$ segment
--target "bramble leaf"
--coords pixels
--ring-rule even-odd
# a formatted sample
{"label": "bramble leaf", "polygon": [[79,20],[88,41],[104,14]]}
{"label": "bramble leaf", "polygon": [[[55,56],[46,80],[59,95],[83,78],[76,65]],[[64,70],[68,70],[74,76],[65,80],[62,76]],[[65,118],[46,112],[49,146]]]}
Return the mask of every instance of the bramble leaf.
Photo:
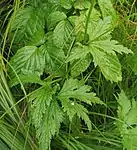
{"label": "bramble leaf", "polygon": [[68,23],[70,22],[66,20],[62,20],[62,21],[58,23],[54,30],[53,37],[54,42],[57,47],[63,47],[67,41],[71,38],[72,31],[73,29],[70,23]]}
{"label": "bramble leaf", "polygon": [[[110,30],[111,32],[110,18],[108,17],[103,20],[100,20],[93,29],[93,27],[92,26],[88,32],[89,36],[89,40],[87,45],[77,44],[72,50],[69,57],[67,58],[67,62],[71,62],[78,59],[82,59],[86,58],[86,55],[90,53],[91,55],[92,53],[94,64],[95,62],[95,66],[99,66],[99,67],[101,70],[106,79],[117,82],[122,80],[121,66],[117,57],[116,52],[121,54],[124,53],[128,54],[133,52],[129,49],[121,45],[119,45],[117,41],[111,39]],[[84,65],[88,67],[88,62]],[[76,67],[75,70],[77,70]]]}
{"label": "bramble leaf", "polygon": [[[86,103],[90,105],[91,105],[91,103],[103,104],[103,103],[99,98],[95,96],[95,93],[90,92],[91,88],[90,86],[86,85],[81,81],[76,80],[78,79],[74,79],[70,78],[72,79],[67,80],[64,84],[61,90],[58,95],[58,99],[60,99],[64,111],[68,113],[67,114],[71,122],[75,114],[77,114],[77,116],[82,118],[85,121],[90,131],[91,127],[89,121],[90,123],[90,121],[87,114],[87,110],[80,104],[77,103],[80,101],[84,102]],[[70,100],[73,98],[75,100]]]}
{"label": "bramble leaf", "polygon": [[99,7],[100,7],[103,18],[105,18],[107,16],[111,16],[112,17],[111,21],[113,26],[116,24],[117,20],[117,15],[112,3],[111,0],[98,0]]}
{"label": "bramble leaf", "polygon": [[40,47],[40,49],[44,52],[45,62],[45,71],[53,75],[63,76],[65,73],[65,56],[63,50],[60,48],[56,47],[52,41],[50,41]]}
{"label": "bramble leaf", "polygon": [[37,83],[41,85],[43,84],[43,82],[38,75],[33,72],[29,70],[30,71],[26,70],[22,70],[22,73],[18,75],[18,78],[16,77],[11,80],[10,80],[9,84],[11,87],[17,85],[18,83],[19,85],[21,81],[22,84],[29,83]]}
{"label": "bramble leaf", "polygon": [[94,47],[103,51],[110,54],[114,54],[115,56],[115,52],[122,54],[123,53],[127,54],[132,53],[133,53],[131,50],[126,47],[125,47],[122,45],[118,45],[118,42],[114,40],[107,39],[105,40],[100,40],[91,42],[92,47]]}
{"label": "bramble leaf", "polygon": [[44,114],[48,106],[50,106],[50,102],[52,101],[52,94],[54,94],[54,90],[53,92],[51,87],[50,86],[50,85],[45,85],[47,86],[44,86],[36,90],[29,96],[29,100],[32,104],[31,105],[32,117],[32,121],[36,128],[39,128],[42,122]]}
{"label": "bramble leaf", "polygon": [[77,60],[73,61],[70,63],[71,69],[71,73],[72,77],[76,77],[77,76],[81,73],[85,71],[89,66],[92,60],[90,53],[89,55],[87,55],[83,58],[81,58]]}
{"label": "bramble leaf", "polygon": [[46,110],[44,115],[43,122],[40,127],[39,129],[38,127],[37,135],[39,138],[39,149],[42,150],[49,150],[50,144],[52,137],[56,134],[58,134],[60,127],[61,122],[62,124],[63,118],[63,113],[58,104],[56,101],[52,101],[50,105]]}
{"label": "bramble leaf", "polygon": [[71,9],[72,5],[72,0],[60,0],[60,3],[63,8],[67,9]]}
{"label": "bramble leaf", "polygon": [[90,7],[91,3],[89,1],[81,0],[76,0],[76,2],[74,4],[75,9],[81,9],[79,10],[85,9]]}
{"label": "bramble leaf", "polygon": [[128,150],[136,150],[137,146],[137,125],[136,127],[137,123],[137,101],[134,100],[134,98],[131,102],[125,94],[124,91],[120,91],[122,92],[120,93],[118,98],[117,101],[119,104],[118,109],[117,113],[118,111],[118,119],[120,119],[116,121],[116,124],[119,131],[121,135],[122,139],[123,147]]}
{"label": "bramble leaf", "polygon": [[9,65],[8,68],[9,74],[11,79],[17,76],[15,74],[19,75],[20,74],[21,74],[23,70],[28,70],[29,72],[29,70],[37,74],[37,75],[41,75],[43,72],[45,65],[45,59],[43,54],[44,54],[42,50],[34,46],[26,46],[22,48],[17,51],[16,53],[11,59],[9,63],[10,63],[10,67]]}
{"label": "bramble leaf", "polygon": [[117,101],[119,105],[118,108],[118,118],[124,121],[125,121],[125,117],[126,117],[131,108],[131,103],[127,96],[125,94],[123,90],[122,89],[121,93],[120,93],[118,98]]}
{"label": "bramble leaf", "polygon": [[14,43],[16,48],[20,48],[27,45],[36,45],[36,46],[41,44],[45,42],[45,37],[44,28],[45,24],[44,17],[42,14],[42,11],[40,9],[36,9],[32,7],[27,7],[25,8],[19,9],[16,14],[14,19],[14,15],[13,17],[13,23],[11,25],[11,35],[14,39]]}
{"label": "bramble leaf", "polygon": [[76,45],[76,46],[72,48],[70,55],[67,59],[66,62],[70,62],[74,60],[86,57],[86,56],[89,52],[86,48],[85,50],[86,47],[80,44],[78,45]]}
{"label": "bramble leaf", "polygon": [[105,37],[105,39],[109,37],[110,39],[110,34],[112,30],[111,24],[110,17],[105,17],[103,21],[101,18],[98,22],[95,23],[94,21],[94,24],[97,24],[93,26],[91,21],[91,23],[89,23],[88,30],[89,37],[89,41],[96,41],[100,39],[104,39]]}
{"label": "bramble leaf", "polygon": [[91,92],[90,93],[91,87],[87,85],[83,85],[85,84],[81,81],[76,80],[78,79],[73,79],[71,78],[65,82],[60,92],[59,93],[58,97],[61,99],[63,99],[68,98],[66,99],[74,98],[89,104],[94,103],[103,104],[102,101],[99,100],[99,98],[95,97],[95,94]]}
{"label": "bramble leaf", "polygon": [[88,112],[86,108],[82,105],[77,103],[77,102],[70,101],[69,99],[65,99],[61,101],[62,103],[63,111],[67,113],[68,116],[70,121],[72,121],[73,117],[76,115],[80,118],[82,118],[87,126],[89,131],[91,131],[91,122],[88,116]]}
{"label": "bramble leaf", "polygon": [[56,88],[51,88],[49,84],[46,85],[38,89],[30,95],[29,100],[31,103],[31,108],[32,122],[36,129],[37,138],[39,139],[39,147],[41,150],[43,149],[47,150],[50,146],[50,143],[53,136],[57,133],[58,133],[60,126],[60,124],[63,120],[63,114],[56,100],[52,98],[56,91]]}
{"label": "bramble leaf", "polygon": [[59,11],[55,11],[51,13],[47,18],[47,25],[48,29],[52,29],[55,25],[56,26],[57,23],[67,18],[67,15],[66,17],[65,13]]}

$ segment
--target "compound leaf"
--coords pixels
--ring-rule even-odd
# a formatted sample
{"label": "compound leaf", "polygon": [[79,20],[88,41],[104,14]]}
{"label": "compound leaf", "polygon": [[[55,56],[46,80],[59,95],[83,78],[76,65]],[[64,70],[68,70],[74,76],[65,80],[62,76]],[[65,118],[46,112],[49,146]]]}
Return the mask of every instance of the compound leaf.
{"label": "compound leaf", "polygon": [[101,12],[103,17],[110,16],[112,17],[111,21],[113,26],[114,25],[115,25],[117,21],[117,15],[112,3],[111,0],[98,0],[99,8],[100,6]]}
{"label": "compound leaf", "polygon": [[57,23],[67,18],[67,15],[66,17],[65,13],[59,11],[55,11],[51,13],[47,18],[47,23],[48,29],[52,29],[55,25],[56,26]]}
{"label": "compound leaf", "polygon": [[40,47],[41,50],[44,51],[45,63],[45,71],[53,75],[63,76],[65,73],[65,56],[63,50],[60,48],[56,47],[52,41],[50,41]]}
{"label": "compound leaf", "polygon": [[37,138],[39,139],[39,147],[41,150],[43,149],[47,150],[50,146],[51,138],[59,131],[60,125],[60,124],[63,120],[63,115],[61,110],[56,100],[52,98],[56,91],[56,88],[51,88],[49,84],[46,85],[40,88],[34,92],[30,95],[29,100],[31,103],[31,108],[32,122],[36,129]]}
{"label": "compound leaf", "polygon": [[45,23],[43,15],[41,10],[40,9],[36,9],[32,7],[27,7],[25,8],[19,9],[16,14],[15,17],[13,15],[13,22],[11,26],[11,35],[14,39],[14,44],[16,48],[19,48],[28,45],[39,45],[43,43],[44,43],[45,39],[45,35],[44,30]]}
{"label": "compound leaf", "polygon": [[[89,120],[87,114],[87,110],[81,105],[77,103],[80,101],[82,101],[90,105],[93,103],[103,104],[103,103],[100,99],[95,96],[95,93],[90,92],[91,88],[90,86],[86,85],[84,85],[82,81],[78,81],[77,79],[73,79],[71,78],[65,82],[61,90],[58,95],[58,100],[59,98],[61,102],[65,112],[67,112],[67,114],[69,117],[70,121],[72,121],[72,119],[74,116],[76,114],[83,119],[89,128],[89,130],[91,129],[89,124]],[[75,99],[75,101],[70,99]]]}
{"label": "compound leaf", "polygon": [[72,29],[73,29],[70,23],[68,23],[70,22],[66,20],[62,20],[62,21],[58,23],[54,30],[53,37],[54,42],[57,47],[63,47],[67,41],[71,38],[72,33]]}
{"label": "compound leaf", "polygon": [[20,83],[21,81],[21,84],[30,83],[37,83],[42,85],[43,83],[43,82],[38,75],[33,72],[29,70],[30,71],[26,70],[22,70],[22,73],[18,75],[18,78],[16,77],[11,80],[10,80],[9,84],[11,87],[16,85]]}
{"label": "compound leaf", "polygon": [[76,77],[77,76],[81,73],[85,71],[89,66],[92,60],[90,53],[89,55],[86,55],[83,59],[81,58],[70,63],[71,69],[71,73],[72,77]]}
{"label": "compound leaf", "polygon": [[15,55],[11,58],[10,63],[9,61],[10,66],[8,66],[8,70],[10,75],[10,78],[13,78],[22,73],[23,70],[28,70],[29,72],[29,70],[37,74],[37,75],[41,75],[43,72],[43,70],[45,66],[45,59],[43,53],[44,52],[40,49],[34,46],[26,46],[22,48],[17,51]]}
{"label": "compound leaf", "polygon": [[113,81],[117,82],[122,80],[121,66],[117,57],[116,54],[114,55],[109,54],[102,51],[101,50],[94,47],[91,47],[91,51],[90,51],[93,56],[93,60],[95,65],[98,65],[101,71],[105,77],[107,79],[111,81]]}

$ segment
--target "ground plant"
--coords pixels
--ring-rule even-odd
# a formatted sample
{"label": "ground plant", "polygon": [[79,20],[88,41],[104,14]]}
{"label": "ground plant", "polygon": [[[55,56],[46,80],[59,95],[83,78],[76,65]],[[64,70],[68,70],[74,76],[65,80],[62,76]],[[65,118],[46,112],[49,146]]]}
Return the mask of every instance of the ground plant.
{"label": "ground plant", "polygon": [[0,150],[137,150],[137,54],[137,4],[136,0],[1,0],[0,3]]}

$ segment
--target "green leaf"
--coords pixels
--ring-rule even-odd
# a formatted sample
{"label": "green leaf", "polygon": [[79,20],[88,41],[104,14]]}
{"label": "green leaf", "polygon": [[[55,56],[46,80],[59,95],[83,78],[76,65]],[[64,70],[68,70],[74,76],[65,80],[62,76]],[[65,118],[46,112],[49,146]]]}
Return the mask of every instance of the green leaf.
{"label": "green leaf", "polygon": [[67,9],[71,9],[72,5],[72,0],[60,0],[60,3],[63,8]]}
{"label": "green leaf", "polygon": [[67,18],[67,15],[66,17],[65,13],[59,11],[55,11],[51,13],[47,18],[47,25],[49,30],[53,28],[55,26],[56,26],[57,23]]}
{"label": "green leaf", "polygon": [[85,20],[85,15],[81,14],[80,16],[71,16],[69,17],[69,21],[70,21],[74,28],[73,34],[74,34],[76,38],[76,42],[82,42],[84,38],[85,24],[84,26]]}
{"label": "green leaf", "polygon": [[[93,57],[93,60],[95,64],[95,66],[100,66],[98,67],[102,70],[101,71],[107,80],[114,81],[116,82],[121,81],[122,77],[121,68],[121,66],[117,57],[115,51],[119,53],[123,52],[125,53],[129,53],[133,52],[129,49],[120,45],[114,45],[118,43],[117,42],[113,40],[111,42],[108,38],[108,40],[105,40],[101,39],[103,40],[93,41],[91,42],[89,46],[86,46],[79,44],[73,48],[71,52],[69,58],[68,56],[67,62],[71,61],[71,65],[74,62],[78,62],[78,60],[81,60],[86,63],[81,68],[81,72],[83,68],[87,68],[89,64],[90,63],[85,59],[89,53],[91,53]],[[75,69],[77,74],[78,71],[76,70],[80,69],[80,63],[78,66],[78,64],[73,67],[72,65],[71,71],[75,73]],[[87,61],[87,63],[85,62]]]}
{"label": "green leaf", "polygon": [[117,57],[116,54],[111,55],[111,54],[106,53],[96,48],[91,46],[90,49],[91,49],[90,51],[93,56],[93,60],[95,65],[98,65],[101,70],[101,71],[105,77],[107,79],[111,81],[113,81],[117,82],[122,80],[121,66]]}
{"label": "green leaf", "polygon": [[54,42],[57,47],[63,47],[67,41],[71,38],[72,32],[72,27],[70,23],[68,23],[70,22],[66,20],[62,20],[62,21],[58,23],[54,30],[53,37]]}
{"label": "green leaf", "polygon": [[105,39],[109,37],[110,39],[110,34],[112,30],[111,24],[110,17],[105,17],[103,20],[101,19],[93,25],[92,21],[88,26],[89,41],[97,41],[99,39],[104,39],[105,37]]}
{"label": "green leaf", "polygon": [[131,102],[132,106],[128,114],[128,115],[125,116],[126,122],[128,125],[133,125],[137,123],[137,103],[133,98],[132,100],[132,104]]}
{"label": "green leaf", "polygon": [[99,98],[95,97],[95,94],[91,92],[90,93],[91,87],[87,85],[83,85],[85,84],[81,81],[76,80],[78,79],[73,79],[71,78],[65,82],[60,92],[59,93],[58,97],[61,99],[67,99],[74,98],[89,104],[91,105],[91,103],[94,103],[103,104],[102,101],[99,100]]}
{"label": "green leaf", "polygon": [[48,82],[46,85],[40,88],[33,92],[32,93],[29,98],[29,100],[31,103],[31,109],[30,109],[32,117],[32,122],[36,129],[36,132],[39,144],[39,148],[42,150],[44,149],[46,150],[50,147],[50,143],[53,135],[54,136],[59,130],[60,126],[60,124],[63,120],[63,115],[61,110],[56,100],[52,98],[56,91],[56,88],[52,88]]}
{"label": "green leaf", "polygon": [[29,101],[32,103],[31,106],[32,117],[32,121],[36,128],[37,130],[43,122],[42,119],[43,121],[43,117],[48,106],[50,106],[50,102],[52,101],[52,93],[53,95],[55,93],[54,89],[52,92],[52,89],[48,83],[47,85],[43,86],[42,87],[38,89],[33,92],[32,93],[29,97]]}
{"label": "green leaf", "polygon": [[75,9],[81,9],[79,10],[85,9],[90,7],[91,3],[87,0],[86,1],[84,0],[76,0],[76,2],[74,4]]}
{"label": "green leaf", "polygon": [[118,45],[118,42],[114,40],[111,40],[111,34],[110,36],[111,30],[110,19],[111,18],[107,17],[103,20],[100,20],[97,24],[95,28],[91,27],[91,29],[89,32],[89,47],[83,49],[89,49],[86,51],[89,51],[93,56],[94,63],[99,66],[102,72],[106,79],[117,82],[122,80],[121,74],[121,66],[119,62],[115,52],[117,52],[121,54],[122,52],[127,54],[132,52],[131,50],[121,45]]}
{"label": "green leaf", "polygon": [[9,65],[8,67],[8,71],[10,76],[10,78],[12,78],[16,77],[15,72],[18,75],[22,73],[23,70],[28,70],[29,72],[29,70],[37,74],[37,75],[41,75],[43,72],[43,70],[45,66],[45,59],[43,53],[44,52],[40,49],[34,46],[26,46],[18,50],[16,54],[11,58],[10,62],[9,62],[12,67],[12,69]]}
{"label": "green leaf", "polygon": [[14,39],[14,43],[17,48],[19,48],[26,45],[36,45],[36,46],[41,44],[44,43],[45,39],[45,35],[44,30],[45,23],[43,15],[41,10],[39,9],[35,9],[32,7],[28,7],[20,9],[19,9],[16,14],[15,17],[13,15],[13,21],[11,25],[11,35]]}
{"label": "green leaf", "polygon": [[[136,150],[137,146],[137,126],[134,127],[134,125],[137,125],[137,102],[133,99],[131,102],[125,94],[124,91],[121,91],[117,100],[119,104],[118,109],[118,119],[120,119],[116,121],[116,124],[119,131],[121,135],[122,139],[123,147],[128,150]],[[120,120],[122,121],[119,121]]]}
{"label": "green leaf", "polygon": [[42,85],[43,83],[43,82],[38,75],[33,72],[29,70],[30,71],[26,70],[22,70],[22,74],[19,74],[18,78],[16,77],[11,80],[10,81],[9,83],[10,87],[14,86],[18,84],[20,84],[20,81],[22,84],[29,83],[37,83]]}
{"label": "green leaf", "polygon": [[91,62],[92,58],[91,59],[91,55],[87,55],[83,58],[81,58],[72,62],[70,65],[71,65],[71,73],[72,77],[76,77],[77,76],[81,73],[85,71],[89,66]]}
{"label": "green leaf", "polygon": [[83,46],[83,45],[78,43],[77,45],[72,48],[70,55],[67,59],[66,62],[70,62],[74,60],[82,58],[82,60],[85,56],[86,58],[86,56],[89,52],[86,48],[85,50],[85,46]]}
{"label": "green leaf", "polygon": [[9,150],[8,146],[1,140],[0,139],[0,144],[1,150]]}
{"label": "green leaf", "polygon": [[115,10],[111,1],[112,0],[98,0],[99,8],[100,6],[101,12],[103,17],[110,16],[112,17],[111,22],[112,20],[112,25],[116,25],[117,19],[118,18]]}
{"label": "green leaf", "polygon": [[133,128],[128,130],[127,131],[123,137],[123,142],[122,140],[124,148],[128,150],[137,150],[137,127]]}
{"label": "green leaf", "polygon": [[70,99],[65,99],[61,101],[62,103],[63,111],[67,113],[68,116],[70,121],[72,121],[73,117],[76,115],[80,118],[82,118],[85,122],[90,132],[91,130],[91,122],[87,114],[88,112],[86,108],[84,108],[84,106],[75,102],[71,101],[68,100]]}
{"label": "green leaf", "polygon": [[[76,80],[78,79],[74,79],[70,78],[72,79],[67,80],[64,84],[61,90],[58,95],[58,100],[59,98],[61,102],[63,107],[64,112],[67,112],[67,114],[71,122],[75,114],[77,114],[77,116],[82,118],[85,121],[90,131],[91,127],[90,121],[87,114],[88,111],[81,105],[77,103],[80,101],[84,102],[90,105],[93,103],[103,104],[103,103],[100,99],[95,96],[95,93],[90,92],[91,88],[90,86],[86,85],[81,81]],[[70,100],[73,98],[75,100]]]}
{"label": "green leaf", "polygon": [[118,108],[118,118],[124,121],[125,121],[125,117],[126,117],[128,113],[131,108],[131,103],[127,96],[125,94],[123,90],[122,89],[121,93],[120,93],[118,98],[117,101],[119,105]]}
{"label": "green leaf", "polygon": [[63,50],[61,48],[57,48],[52,41],[50,41],[40,47],[41,50],[44,51],[45,63],[45,71],[53,75],[62,76],[64,76],[65,72],[65,56]]}
{"label": "green leaf", "polygon": [[114,54],[115,56],[115,52],[122,54],[123,53],[127,54],[132,53],[133,53],[131,50],[126,47],[125,47],[122,45],[118,45],[118,42],[114,40],[106,39],[107,40],[102,40],[94,41],[91,43],[92,47],[98,48],[99,49],[109,54]]}
{"label": "green leaf", "polygon": [[39,149],[42,150],[49,150],[50,148],[50,144],[52,137],[56,134],[58,134],[60,127],[61,122],[62,124],[63,118],[63,114],[57,102],[56,101],[52,101],[50,105],[46,110],[43,118],[43,122],[39,128],[38,127],[37,135],[39,138]]}

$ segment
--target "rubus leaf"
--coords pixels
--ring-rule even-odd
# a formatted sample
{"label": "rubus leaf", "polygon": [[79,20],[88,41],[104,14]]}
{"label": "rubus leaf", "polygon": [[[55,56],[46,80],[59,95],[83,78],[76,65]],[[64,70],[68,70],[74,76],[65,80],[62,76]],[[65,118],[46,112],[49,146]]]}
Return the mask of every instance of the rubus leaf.
{"label": "rubus leaf", "polygon": [[67,41],[71,38],[73,28],[72,27],[70,23],[68,23],[70,22],[66,20],[62,20],[62,21],[58,23],[54,30],[53,37],[54,42],[57,47],[63,47]]}
{"label": "rubus leaf", "polygon": [[131,102],[126,95],[123,90],[122,90],[117,99],[118,105],[119,103],[117,114],[118,112],[118,119],[120,119],[116,121],[116,124],[119,131],[121,135],[122,139],[123,147],[128,150],[132,149],[135,150],[136,150],[137,144],[136,145],[137,141],[137,125],[136,127],[137,121],[137,100],[136,102],[133,98]]}
{"label": "rubus leaf", "polygon": [[36,45],[36,46],[41,44],[45,42],[45,37],[44,28],[45,24],[44,17],[41,10],[40,9],[36,9],[32,7],[24,7],[26,8],[19,9],[16,14],[15,17],[13,15],[13,23],[11,25],[11,35],[14,39],[15,48],[21,48],[22,46],[31,45]]}
{"label": "rubus leaf", "polygon": [[[103,103],[100,99],[95,96],[95,93],[90,92],[91,87],[87,85],[84,85],[82,81],[78,81],[77,79],[73,79],[71,78],[65,82],[61,90],[58,95],[58,99],[61,101],[64,112],[66,112],[71,122],[75,114],[77,114],[77,116],[82,118],[85,122],[87,125],[89,130],[91,130],[91,126],[90,121],[87,114],[89,112],[80,104],[77,103],[80,101],[84,102],[86,103],[90,105],[91,105],[91,103],[103,104]],[[73,98],[74,100],[71,99]]]}
{"label": "rubus leaf", "polygon": [[131,108],[131,103],[127,96],[125,94],[123,90],[122,90],[117,99],[118,105],[119,103],[118,110],[118,118],[124,121],[125,121],[125,117],[126,117]]}
{"label": "rubus leaf", "polygon": [[56,88],[51,88],[49,83],[46,84],[46,85],[40,88],[35,91],[30,95],[29,100],[31,103],[31,109],[30,109],[32,117],[32,122],[36,129],[37,138],[39,139],[39,149],[43,149],[47,150],[50,146],[50,143],[53,136],[59,131],[60,125],[60,124],[63,120],[63,114],[56,100],[52,98],[56,91]]}
{"label": "rubus leaf", "polygon": [[16,77],[15,72],[17,75],[21,74],[24,69],[29,71],[29,70],[37,74],[37,75],[41,75],[43,72],[45,65],[45,59],[43,54],[44,54],[42,50],[34,46],[26,46],[18,50],[16,54],[11,58],[10,63],[9,61],[10,66],[8,66],[8,68],[9,74],[11,79],[15,77]]}
{"label": "rubus leaf", "polygon": [[77,76],[81,73],[85,71],[89,66],[92,60],[91,55],[89,54],[87,55],[83,58],[81,58],[77,60],[73,61],[70,63],[71,69],[71,73],[72,77],[76,77]]}
{"label": "rubus leaf", "polygon": [[122,140],[123,145],[123,149],[124,148],[128,150],[137,150],[137,127],[133,128],[132,128],[126,131],[123,137],[123,142]]}
{"label": "rubus leaf", "polygon": [[122,54],[123,53],[127,54],[132,53],[133,53],[131,50],[126,47],[125,47],[122,45],[118,45],[118,42],[114,40],[107,39],[105,40],[100,40],[91,42],[92,47],[98,48],[99,49],[105,52],[110,54],[114,54],[115,56],[115,52]]}
{"label": "rubus leaf", "polygon": [[82,14],[79,16],[71,16],[69,17],[69,21],[70,21],[74,28],[73,34],[76,36],[76,40],[77,42],[81,42],[84,38],[85,24],[85,16],[86,15]]}
{"label": "rubus leaf", "polygon": [[117,21],[117,17],[118,18],[115,10],[111,1],[112,0],[98,0],[99,8],[100,6],[101,12],[103,17],[110,16],[112,17],[111,21],[113,26],[114,25],[115,25]]}
{"label": "rubus leaf", "polygon": [[53,75],[62,76],[64,76],[65,72],[65,56],[63,50],[61,48],[57,48],[52,41],[50,41],[40,47],[41,51],[44,51],[45,63],[45,71]]}
{"label": "rubus leaf", "polygon": [[29,96],[29,100],[32,104],[31,105],[32,117],[32,121],[36,128],[36,129],[39,128],[42,122],[44,114],[47,108],[50,104],[50,103],[52,100],[52,94],[54,94],[54,89],[52,92],[52,87],[51,89],[50,84],[49,86],[48,84],[44,86],[39,88],[40,89],[35,90],[35,92],[34,92]]}
{"label": "rubus leaf", "polygon": [[125,116],[125,120],[128,126],[129,125],[133,125],[137,123],[137,103],[134,98],[133,100],[132,98],[131,105],[132,107],[131,108],[128,114],[128,115]]}
{"label": "rubus leaf", "polygon": [[72,5],[72,0],[60,0],[60,4],[63,8],[67,9],[71,9]]}
{"label": "rubus leaf", "polygon": [[91,51],[90,51],[93,56],[93,60],[95,65],[98,65],[101,70],[101,71],[105,77],[107,79],[111,81],[113,81],[117,82],[122,80],[121,66],[117,57],[116,54],[114,55],[109,54],[102,51],[94,47],[91,47]]}
{"label": "rubus leaf", "polygon": [[56,26],[57,23],[67,18],[67,15],[66,17],[65,13],[59,11],[55,11],[51,13],[47,18],[47,25],[49,30]]}
{"label": "rubus leaf", "polygon": [[[99,66],[102,72],[106,79],[111,80],[109,81],[114,81],[116,82],[121,81],[122,77],[121,68],[121,66],[117,57],[115,51],[121,54],[122,52],[127,53],[132,53],[132,51],[131,50],[127,48],[122,46],[123,45],[114,45],[117,44],[117,41],[103,40],[99,40],[101,41],[93,41],[89,46],[79,45],[73,48],[66,62],[71,62],[71,65],[74,61],[74,59],[77,63],[78,59],[83,61],[85,60],[85,65],[87,68],[89,64],[88,60],[86,64],[86,59],[87,55],[92,54],[94,63],[95,63],[95,66]],[[80,67],[75,66],[75,68],[72,67],[72,73],[74,68],[76,70]]]}
{"label": "rubus leaf", "polygon": [[74,4],[75,9],[80,9],[81,10],[89,8],[91,4],[90,2],[86,0],[87,1],[83,0],[76,0]]}
{"label": "rubus leaf", "polygon": [[63,119],[63,115],[62,111],[59,106],[57,102],[56,101],[52,101],[50,105],[46,110],[43,118],[43,122],[40,127],[40,129],[39,127],[37,131],[37,135],[39,138],[39,149],[42,150],[49,150],[50,144],[52,137],[56,134],[58,134],[60,127],[61,122],[62,124]]}
{"label": "rubus leaf", "polygon": [[90,104],[90,106],[92,102],[93,103],[103,104],[104,103],[100,100],[98,99],[100,98],[95,97],[95,93],[91,92],[90,93],[91,87],[87,85],[84,85],[83,81],[78,81],[77,79],[73,79],[71,78],[65,82],[61,90],[58,95],[59,99],[68,99],[72,98],[77,99],[84,102]]}
{"label": "rubus leaf", "polygon": [[18,84],[20,84],[20,81],[22,84],[29,83],[37,83],[41,85],[43,84],[43,82],[38,75],[33,72],[29,70],[30,71],[26,70],[22,70],[22,73],[18,75],[18,78],[16,77],[11,80],[10,81],[9,83],[10,87],[14,86]]}
{"label": "rubus leaf", "polygon": [[86,48],[86,47],[81,44],[78,43],[75,47],[72,48],[70,55],[67,59],[66,62],[70,62],[74,60],[82,58],[82,60],[85,56],[86,58],[86,56],[89,52]]}
{"label": "rubus leaf", "polygon": [[[69,21],[70,21],[74,28],[74,32],[73,33],[76,37],[76,41],[78,42],[82,42],[84,39],[85,25],[86,19],[87,21],[88,11],[85,12],[87,13],[81,13],[80,16],[71,16],[69,17]],[[93,28],[94,31],[94,29],[97,25],[98,21],[100,18],[100,14],[94,7],[90,16],[89,25],[89,29],[88,27],[89,33],[93,34],[89,31]]]}
{"label": "rubus leaf", "polygon": [[[99,66],[102,72],[106,79],[117,82],[122,80],[121,66],[117,57],[116,52],[121,54],[124,53],[128,54],[133,52],[129,49],[121,45],[119,45],[117,41],[113,40],[111,40],[111,36],[110,34],[111,32],[110,19],[111,18],[107,17],[103,20],[100,20],[99,23],[97,23],[94,29],[92,27],[90,32],[89,30],[89,40],[87,45],[83,45],[78,43],[72,50],[69,57],[67,58],[66,62],[71,62],[72,64],[75,59],[75,62],[78,58],[80,60],[84,59],[90,52],[92,54],[95,65]],[[84,65],[87,67],[88,67],[88,61],[87,64]],[[76,71],[79,68],[75,68]],[[91,32],[92,30],[92,34]]]}
{"label": "rubus leaf", "polygon": [[82,105],[77,103],[77,102],[70,101],[69,99],[65,99],[61,101],[62,103],[63,111],[67,113],[68,116],[70,121],[72,121],[73,118],[76,114],[79,118],[82,118],[87,126],[89,131],[91,131],[91,122],[87,114],[88,114],[88,112],[86,108]]}
{"label": "rubus leaf", "polygon": [[112,30],[111,24],[110,17],[106,17],[102,20],[101,18],[98,22],[94,23],[94,27],[92,21],[91,22],[90,24],[89,22],[88,31],[89,37],[89,41],[97,41],[98,39],[102,39],[106,38],[105,39],[109,37],[110,39],[110,34]]}

